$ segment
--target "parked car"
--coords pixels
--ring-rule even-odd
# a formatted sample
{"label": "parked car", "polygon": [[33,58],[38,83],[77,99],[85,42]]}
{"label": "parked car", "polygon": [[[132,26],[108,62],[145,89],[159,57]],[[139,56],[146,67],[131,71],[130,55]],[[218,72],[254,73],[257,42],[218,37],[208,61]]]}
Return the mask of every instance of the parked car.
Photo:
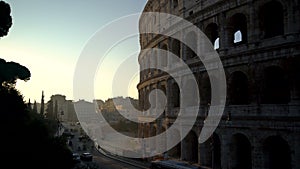
{"label": "parked car", "polygon": [[80,163],[81,162],[80,155],[78,153],[74,153],[72,154],[73,160],[75,163]]}
{"label": "parked car", "polygon": [[84,161],[92,161],[93,159],[93,157],[91,153],[87,152],[84,153],[83,152],[80,156],[80,159]]}

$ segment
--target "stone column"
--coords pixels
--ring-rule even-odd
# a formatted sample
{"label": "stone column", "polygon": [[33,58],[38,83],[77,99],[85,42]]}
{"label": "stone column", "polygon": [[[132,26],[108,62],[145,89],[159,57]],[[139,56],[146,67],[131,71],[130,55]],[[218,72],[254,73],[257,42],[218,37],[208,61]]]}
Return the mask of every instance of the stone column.
{"label": "stone column", "polygon": [[259,12],[257,8],[254,8],[254,2],[250,2],[249,5],[249,22],[247,23],[248,25],[248,43],[250,44],[254,43],[259,40],[259,31],[260,33],[259,23],[258,12]]}
{"label": "stone column", "polygon": [[212,166],[212,155],[211,146],[211,142],[212,141],[208,140],[204,143],[200,144],[199,149],[200,149],[199,151],[199,155],[200,159],[199,160],[201,165],[207,166],[210,167]]}
{"label": "stone column", "polygon": [[219,46],[219,50],[221,55],[224,55],[226,51],[229,47],[229,43],[228,43],[229,41],[228,32],[227,19],[225,13],[221,13],[219,19],[220,17],[220,29],[219,36],[220,34]]}
{"label": "stone column", "polygon": [[263,150],[263,144],[260,142],[259,142],[258,138],[254,138],[252,148],[253,146],[252,151],[252,168],[255,169],[264,169],[264,165]]}
{"label": "stone column", "polygon": [[172,99],[173,101],[172,96],[173,96],[172,89],[172,80],[167,80],[166,93],[167,101],[166,112],[166,116],[169,117],[173,115],[172,113],[171,115],[172,105]]}
{"label": "stone column", "polygon": [[230,134],[229,136],[227,132],[226,135],[223,136],[223,140],[221,142],[221,168],[224,169],[230,169],[230,163],[231,159],[230,154]]}
{"label": "stone column", "polygon": [[300,137],[299,133],[295,132],[294,133],[289,135],[288,142],[290,146],[291,165],[291,168],[294,169],[299,169],[300,165]]}

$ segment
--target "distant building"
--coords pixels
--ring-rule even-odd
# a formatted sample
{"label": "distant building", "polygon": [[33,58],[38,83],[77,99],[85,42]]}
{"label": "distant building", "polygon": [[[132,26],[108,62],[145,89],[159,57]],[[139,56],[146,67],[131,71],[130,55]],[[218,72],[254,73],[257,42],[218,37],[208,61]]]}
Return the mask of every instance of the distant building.
{"label": "distant building", "polygon": [[101,110],[104,104],[104,101],[99,99],[95,99],[97,100],[92,101],[97,104],[99,110]]}
{"label": "distant building", "polygon": [[46,113],[46,117],[59,120],[59,121],[64,122],[77,122],[77,116],[74,108],[74,104],[72,100],[66,100],[66,96],[57,94],[58,95],[52,95],[50,101],[46,104],[47,106]]}
{"label": "distant building", "polygon": [[[128,119],[133,117],[134,119],[135,115],[134,112],[131,111],[127,109],[130,106],[127,104],[131,104],[135,109],[139,109],[138,102],[138,100],[128,97],[127,98],[119,97],[114,97],[116,98],[111,98],[105,101],[102,107],[101,108],[101,112],[106,119],[110,122],[118,122],[122,120],[127,120],[124,118],[128,118]],[[121,116],[123,115],[126,115],[126,117]],[[128,102],[128,98],[129,100],[131,102]]]}

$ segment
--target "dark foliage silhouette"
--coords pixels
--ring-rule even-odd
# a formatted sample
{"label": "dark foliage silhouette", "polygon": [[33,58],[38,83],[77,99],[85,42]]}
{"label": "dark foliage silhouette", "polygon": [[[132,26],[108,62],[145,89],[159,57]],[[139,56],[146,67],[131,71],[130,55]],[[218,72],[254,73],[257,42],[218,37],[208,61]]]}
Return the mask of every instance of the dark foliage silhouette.
{"label": "dark foliage silhouette", "polygon": [[[55,137],[54,135],[58,125],[57,122],[46,119],[31,108],[31,104],[26,104],[23,99],[23,97],[19,91],[15,89],[15,85],[18,79],[26,81],[30,79],[31,75],[30,71],[25,67],[15,62],[7,62],[0,58],[0,129],[1,131],[0,148],[2,155],[0,159],[0,164],[2,168],[4,167],[13,169],[17,168],[46,169],[69,169],[73,167],[72,154],[66,144],[66,138],[62,137]],[[0,0],[0,37],[6,36],[12,24],[12,20],[10,14],[10,5]]]}
{"label": "dark foliage silhouette", "polygon": [[6,36],[7,35],[9,30],[12,25],[12,19],[11,14],[10,16],[11,10],[9,4],[5,3],[7,2],[1,1],[0,2],[0,37]]}
{"label": "dark foliage silhouette", "polygon": [[[27,108],[27,104],[24,103],[22,95],[13,87],[1,86],[0,89],[0,123],[2,136],[0,140],[1,152],[6,155],[0,158],[1,164],[7,164],[11,168],[17,168],[21,167],[30,168],[43,168],[48,169],[58,168],[67,169],[72,167],[72,156],[71,152],[67,147],[65,137],[54,137],[53,127],[57,126],[56,121],[46,120],[40,115]],[[19,158],[21,158],[22,163],[13,162]]]}
{"label": "dark foliage silhouette", "polygon": [[8,84],[15,84],[17,79],[23,80],[25,81],[29,80],[31,75],[30,71],[26,67],[19,64],[20,63],[11,62],[7,62],[3,59],[0,58],[0,84],[4,83],[4,82]]}

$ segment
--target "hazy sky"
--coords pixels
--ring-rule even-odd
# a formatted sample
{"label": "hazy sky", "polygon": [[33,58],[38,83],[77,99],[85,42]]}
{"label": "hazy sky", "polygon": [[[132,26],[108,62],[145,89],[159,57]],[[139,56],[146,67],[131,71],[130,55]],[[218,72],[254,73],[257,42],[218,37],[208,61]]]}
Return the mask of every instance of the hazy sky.
{"label": "hazy sky", "polygon": [[[15,61],[29,68],[32,74],[31,80],[27,82],[18,81],[17,87],[21,92],[26,100],[30,99],[40,102],[42,90],[45,92],[45,99],[47,102],[52,94],[62,94],[67,96],[67,99],[73,99],[73,76],[76,63],[85,44],[94,33],[106,24],[121,17],[134,13],[141,12],[147,0],[50,0],[5,0],[11,6],[13,21],[13,25],[7,36],[0,39],[0,57],[8,61]],[[130,48],[135,50],[139,49],[138,38],[134,38],[130,40]],[[111,96],[107,90],[103,90],[100,95],[95,96],[104,99]],[[116,56],[119,52],[114,52]],[[137,94],[133,92],[132,96]]]}

